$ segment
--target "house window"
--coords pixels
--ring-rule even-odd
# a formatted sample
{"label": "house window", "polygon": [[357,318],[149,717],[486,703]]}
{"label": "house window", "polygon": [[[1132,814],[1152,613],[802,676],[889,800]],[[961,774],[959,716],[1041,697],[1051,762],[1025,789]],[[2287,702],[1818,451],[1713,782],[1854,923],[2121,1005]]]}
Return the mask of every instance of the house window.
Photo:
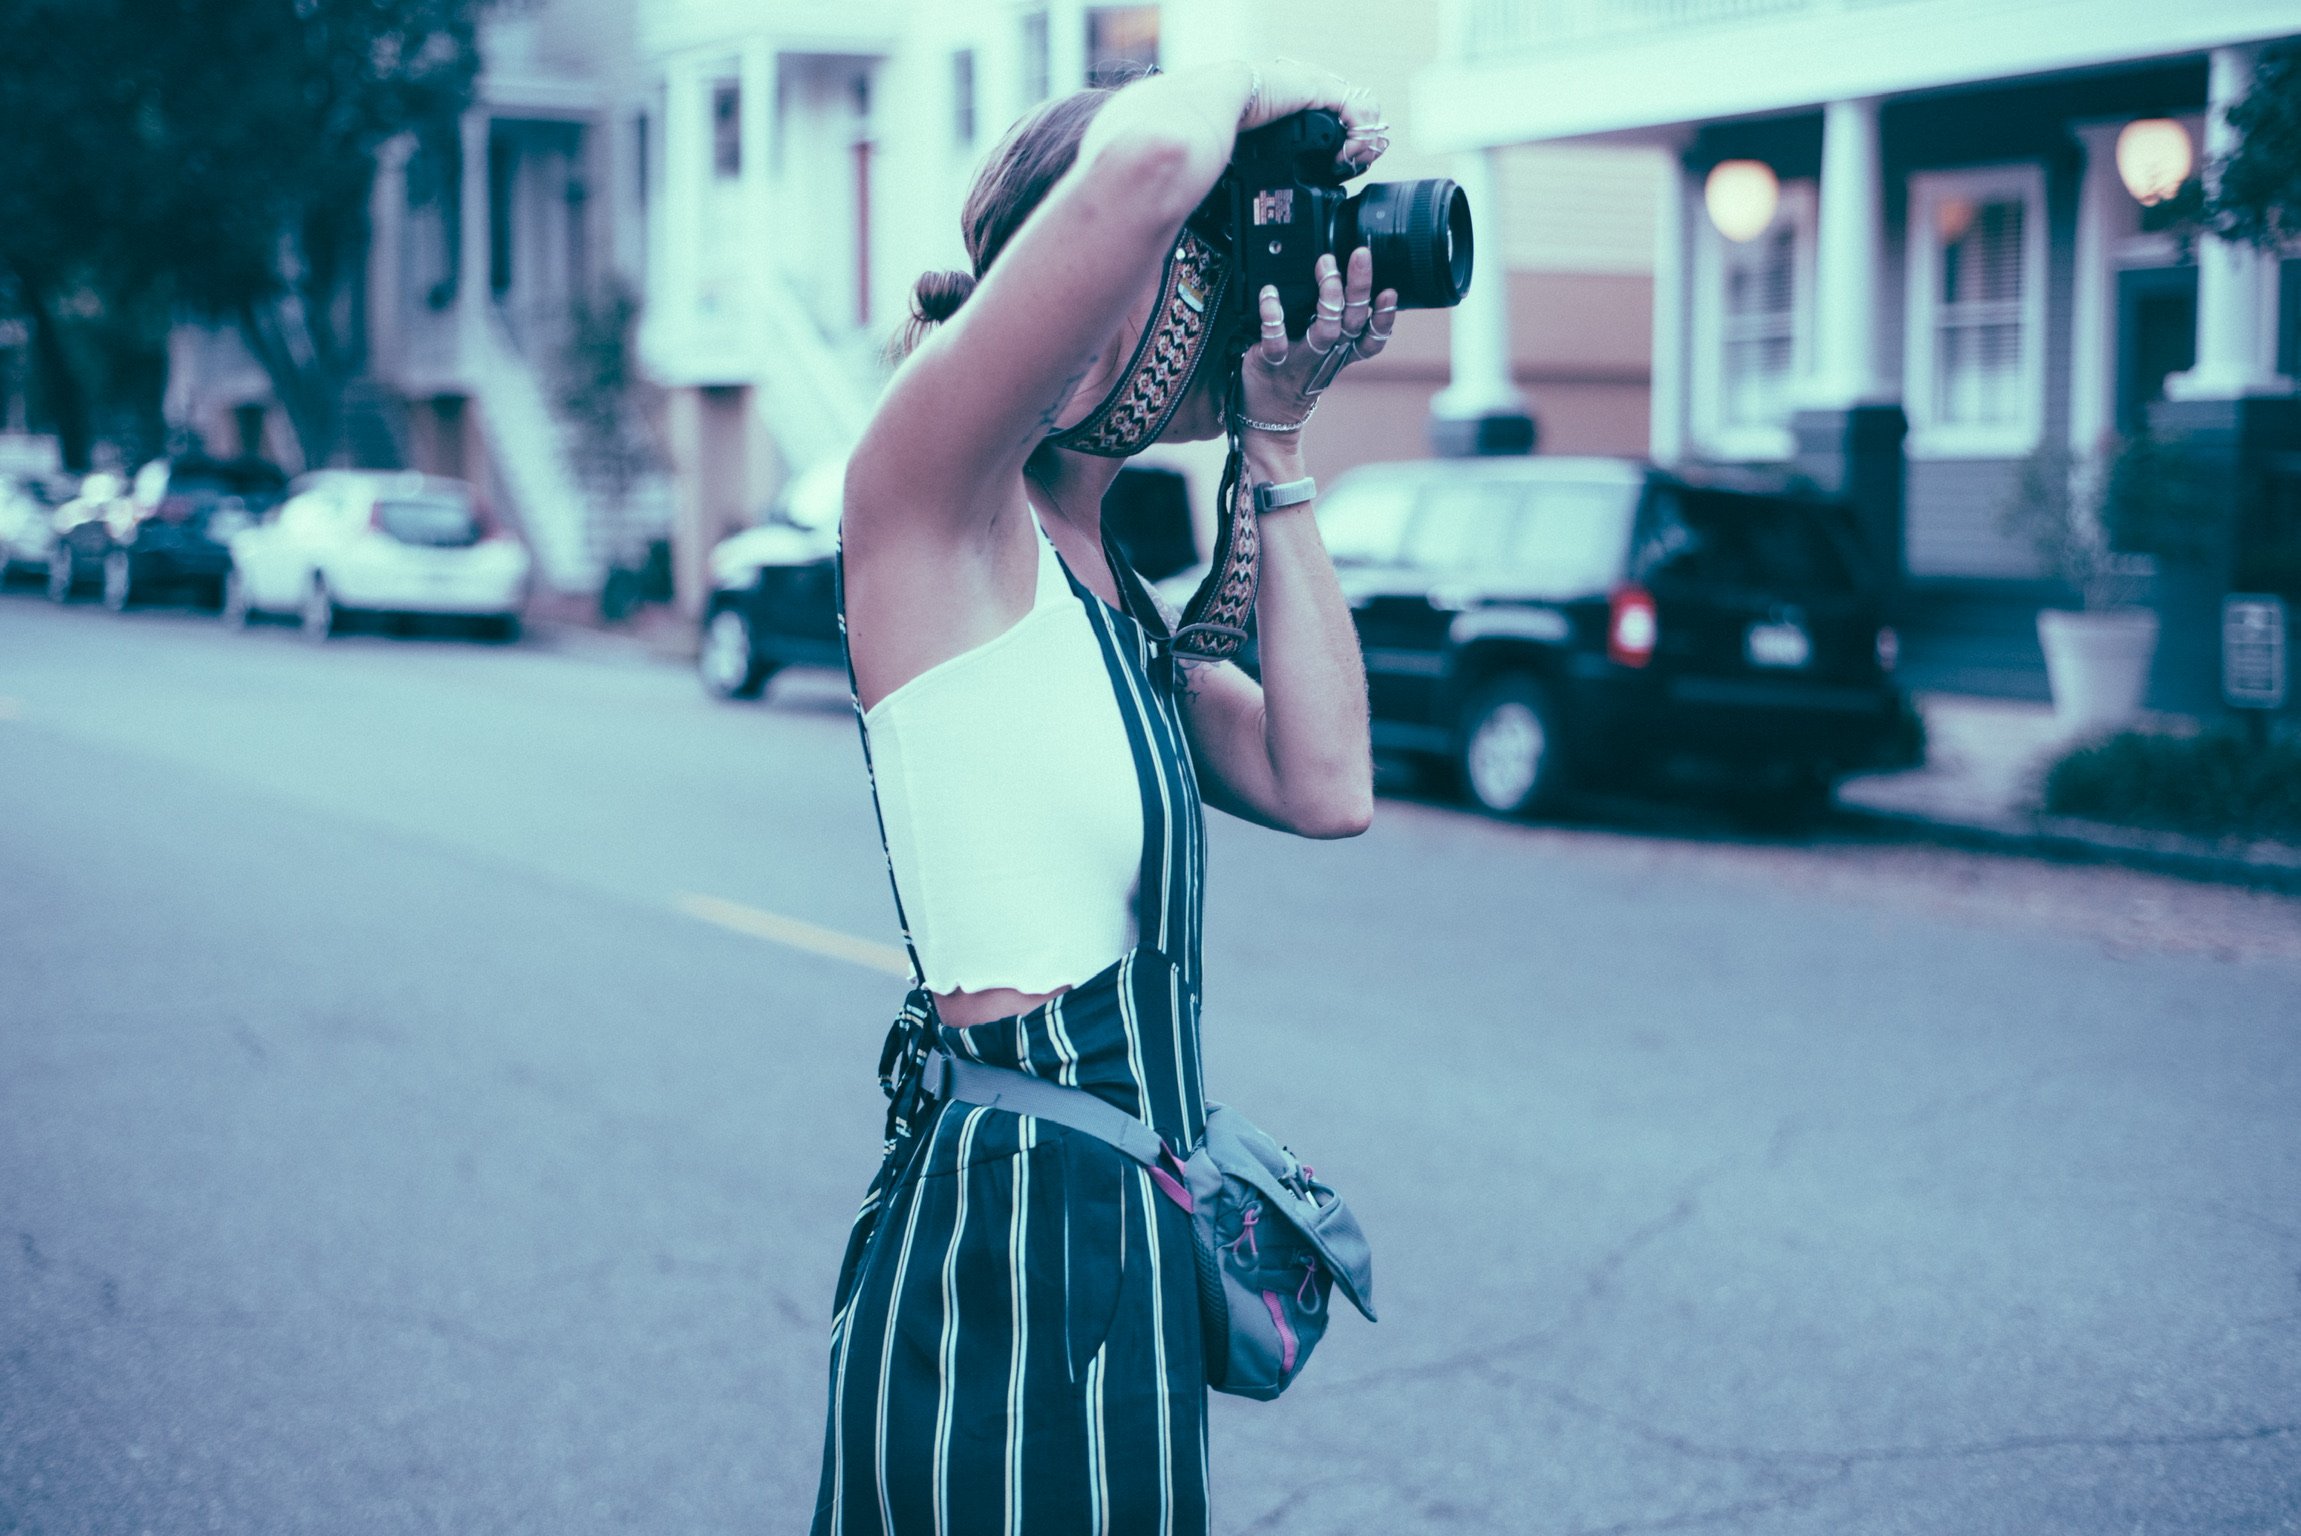
{"label": "house window", "polygon": [[1704,451],[1726,459],[1775,460],[1786,458],[1790,450],[1789,422],[1796,382],[1807,369],[1812,326],[1815,208],[1814,185],[1802,181],[1783,184],[1773,222],[1746,243],[1729,240],[1703,217],[1697,261],[1695,430]]}
{"label": "house window", "polygon": [[963,149],[974,145],[977,129],[976,112],[975,57],[972,49],[960,49],[952,54],[953,124],[955,142]]}
{"label": "house window", "polygon": [[722,179],[738,179],[742,170],[741,120],[741,89],[739,81],[730,79],[716,82],[711,89],[711,120],[713,167],[715,177]]}
{"label": "house window", "polygon": [[1973,457],[2018,457],[2035,450],[2042,418],[2045,234],[2043,173],[2032,165],[1919,176],[1911,178],[1907,380],[1912,453]]}
{"label": "house window", "polygon": [[1048,16],[1046,10],[1027,12],[1021,19],[1021,75],[1026,108],[1046,99],[1050,91],[1050,49]]}
{"label": "house window", "polygon": [[1114,85],[1157,69],[1160,13],[1157,5],[1095,7],[1087,12],[1087,57],[1090,86]]}

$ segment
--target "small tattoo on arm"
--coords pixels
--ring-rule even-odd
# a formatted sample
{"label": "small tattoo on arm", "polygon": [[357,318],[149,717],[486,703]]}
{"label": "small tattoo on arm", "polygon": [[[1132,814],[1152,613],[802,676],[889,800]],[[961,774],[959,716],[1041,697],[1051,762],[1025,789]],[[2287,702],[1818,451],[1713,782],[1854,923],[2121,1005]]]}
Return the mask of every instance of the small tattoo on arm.
{"label": "small tattoo on arm", "polygon": [[1028,442],[1033,446],[1054,430],[1064,407],[1068,402],[1073,392],[1086,376],[1089,364],[1082,362],[1072,372],[1040,414],[1029,435]]}

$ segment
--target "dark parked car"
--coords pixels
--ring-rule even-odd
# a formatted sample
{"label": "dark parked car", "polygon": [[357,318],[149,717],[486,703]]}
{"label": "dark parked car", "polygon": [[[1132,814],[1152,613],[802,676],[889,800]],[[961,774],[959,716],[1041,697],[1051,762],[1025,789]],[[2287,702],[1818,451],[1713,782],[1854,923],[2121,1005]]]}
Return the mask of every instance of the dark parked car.
{"label": "dark parked car", "polygon": [[1473,802],[1500,815],[1554,808],[1570,787],[1698,781],[1784,809],[1822,806],[1835,777],[1907,750],[1906,702],[1891,677],[1897,644],[1849,508],[1784,488],[1680,478],[1629,461],[1534,458],[1368,466],[1341,479],[1319,516],[1351,602],[1368,669],[1376,747],[1448,767]]}
{"label": "dark parked car", "polygon": [[212,606],[220,605],[231,558],[227,543],[234,534],[252,525],[285,496],[287,480],[280,468],[258,459],[218,460],[196,454],[151,461],[138,471],[126,494],[102,512],[63,532],[51,566],[51,592],[65,598],[87,581],[91,570],[100,573],[103,603],[117,612],[135,602],[188,595]]}
{"label": "dark parked car", "polygon": [[[835,598],[833,558],[843,487],[843,462],[813,469],[794,480],[763,522],[722,542],[711,554],[712,589],[704,614],[698,665],[704,687],[719,698],[757,698],[775,672],[790,664],[843,668]],[[1170,470],[1133,466],[1122,469],[1104,503],[1103,516],[1136,570],[1171,596],[1188,593],[1200,571],[1183,475]]]}

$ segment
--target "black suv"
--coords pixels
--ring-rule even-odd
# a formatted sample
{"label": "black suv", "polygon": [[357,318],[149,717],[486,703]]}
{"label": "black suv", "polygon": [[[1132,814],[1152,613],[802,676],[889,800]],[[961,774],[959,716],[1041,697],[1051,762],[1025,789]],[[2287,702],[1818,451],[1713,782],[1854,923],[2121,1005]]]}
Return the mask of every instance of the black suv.
{"label": "black suv", "polygon": [[[718,544],[710,558],[712,587],[703,616],[697,664],[702,682],[710,694],[727,699],[756,699],[776,672],[791,664],[843,668],[832,562],[843,490],[844,462],[813,468],[794,479],[761,523]],[[1184,476],[1172,470],[1130,465],[1120,471],[1103,503],[1103,515],[1115,541],[1144,579],[1188,592],[1199,572]]]}
{"label": "black suv", "polygon": [[1890,677],[1897,645],[1848,508],[1780,486],[1683,478],[1624,460],[1526,458],[1365,466],[1339,481],[1319,516],[1352,606],[1368,670],[1376,748],[1449,766],[1472,801],[1497,814],[1537,813],[1555,807],[1569,788],[1699,781],[1779,811],[1819,809],[1837,775],[1907,754],[1908,705]]}
{"label": "black suv", "polygon": [[67,533],[60,547],[61,572],[52,571],[52,588],[65,597],[81,582],[83,568],[93,563],[101,571],[103,604],[116,611],[159,596],[189,594],[211,606],[220,606],[231,559],[228,542],[234,533],[253,525],[285,497],[287,481],[279,467],[259,459],[218,460],[195,454],[150,461],[136,474],[127,496],[112,506],[102,522],[85,523]]}

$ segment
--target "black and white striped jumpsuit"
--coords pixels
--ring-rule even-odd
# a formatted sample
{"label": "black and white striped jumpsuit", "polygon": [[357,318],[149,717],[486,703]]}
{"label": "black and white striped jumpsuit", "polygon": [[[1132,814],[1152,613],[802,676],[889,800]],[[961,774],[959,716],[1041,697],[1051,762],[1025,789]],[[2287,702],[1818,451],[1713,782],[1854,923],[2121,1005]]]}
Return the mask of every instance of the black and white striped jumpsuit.
{"label": "black and white striped jumpsuit", "polygon": [[880,1071],[892,1099],[884,1159],[855,1220],[836,1291],[826,1452],[813,1527],[816,1536],[1071,1536],[1201,1536],[1207,1529],[1207,1393],[1188,1216],[1158,1192],[1144,1168],[1104,1142],[1050,1123],[988,1108],[923,1100],[916,1079],[927,1046],[1083,1088],[1149,1122],[1179,1154],[1198,1145],[1205,1118],[1199,1044],[1203,831],[1199,791],[1159,621],[1126,569],[1118,576],[1130,613],[1107,606],[1065,569],[1073,596],[1086,607],[1133,752],[1144,819],[1135,949],[1089,980],[1023,1014],[964,1028],[939,1024],[924,990],[914,990],[889,1036]]}

